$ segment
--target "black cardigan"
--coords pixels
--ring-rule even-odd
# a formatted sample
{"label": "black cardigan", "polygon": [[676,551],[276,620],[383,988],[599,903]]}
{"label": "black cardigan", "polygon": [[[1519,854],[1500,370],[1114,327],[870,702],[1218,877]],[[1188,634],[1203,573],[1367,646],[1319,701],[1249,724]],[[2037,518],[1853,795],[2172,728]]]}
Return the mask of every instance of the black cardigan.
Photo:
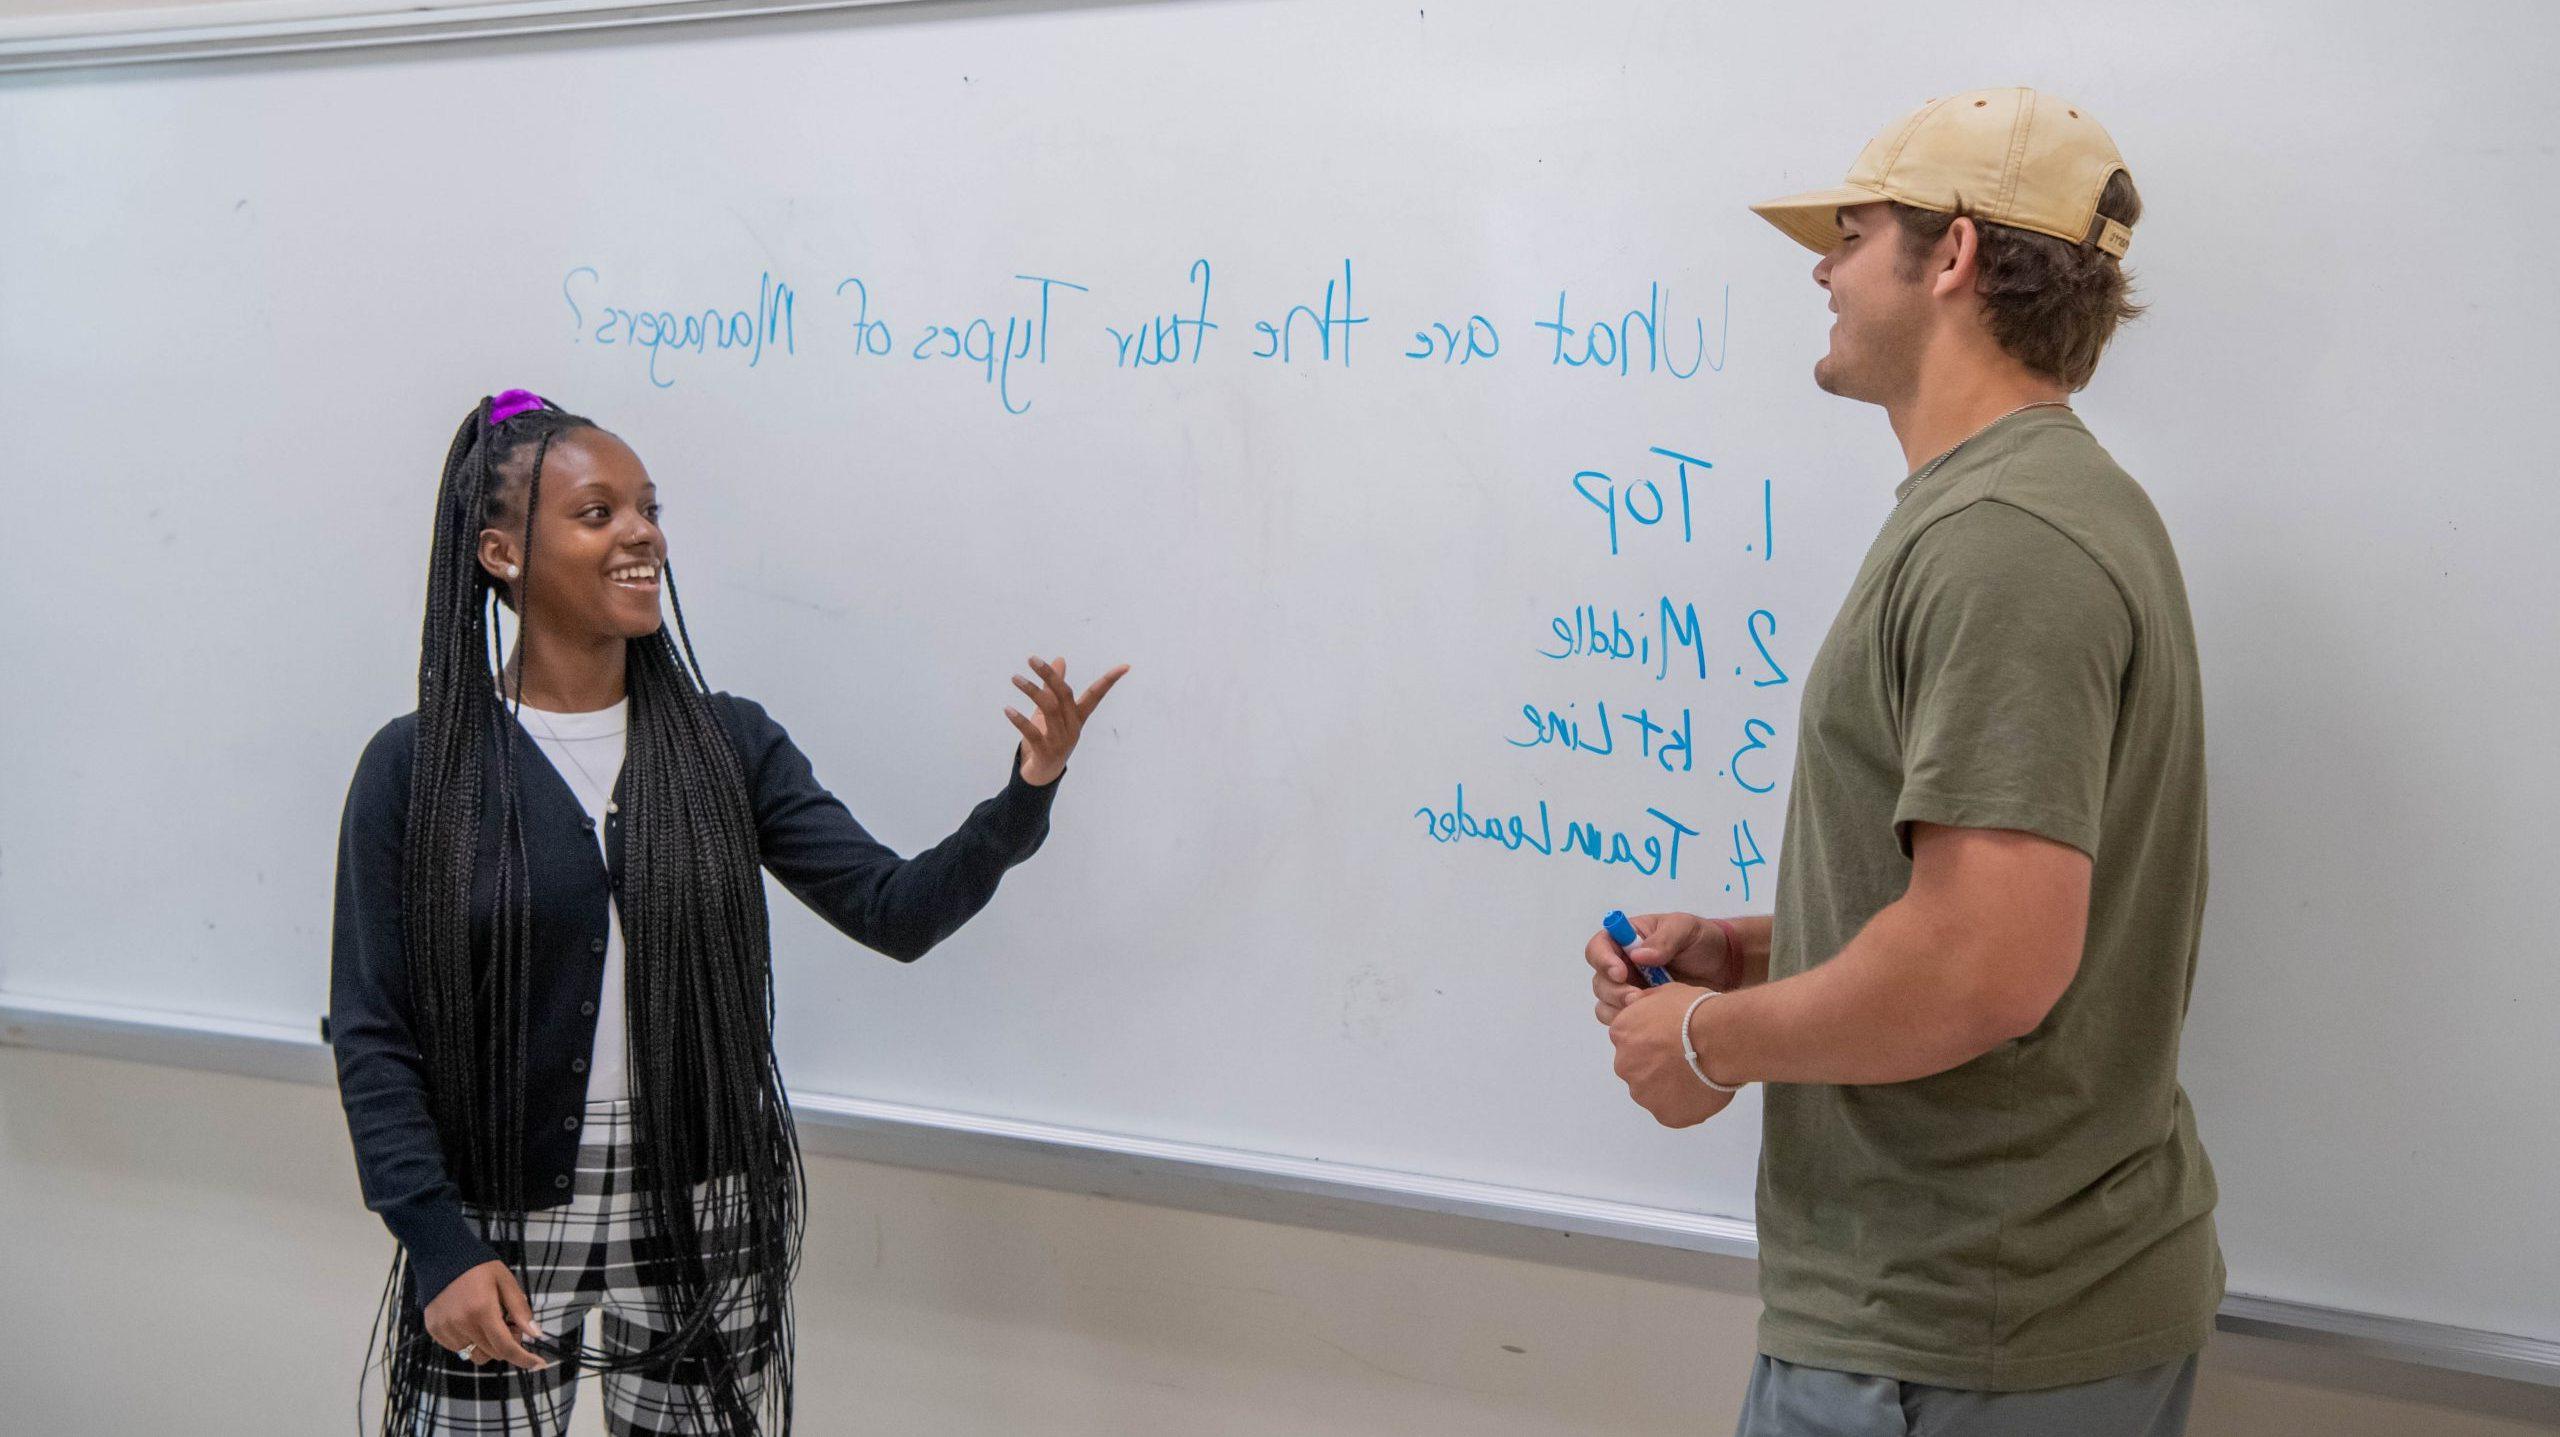
{"label": "black cardigan", "polygon": [[[402,854],[417,717],[411,713],[389,723],[369,743],[354,775],[342,823],[336,884],[329,1033],[365,1200],[409,1253],[419,1303],[468,1270],[497,1256],[466,1218],[463,1205],[489,1196],[434,1125],[416,1038],[403,942]],[[1015,770],[1001,793],[977,806],[955,834],[908,860],[878,842],[820,782],[786,732],[753,701],[715,693],[710,701],[738,755],[757,823],[761,862],[800,900],[850,937],[901,961],[913,961],[987,904],[1006,869],[1032,855],[1045,836],[1055,785],[1031,786]],[[519,805],[531,882],[532,963],[526,1084],[528,1205],[549,1208],[569,1201],[608,931],[608,907],[623,871],[620,818],[610,815],[601,855],[593,821],[523,728],[517,727]],[[498,764],[492,760],[484,777],[481,853],[473,898],[475,943],[485,947],[494,909],[492,878],[499,826]]]}

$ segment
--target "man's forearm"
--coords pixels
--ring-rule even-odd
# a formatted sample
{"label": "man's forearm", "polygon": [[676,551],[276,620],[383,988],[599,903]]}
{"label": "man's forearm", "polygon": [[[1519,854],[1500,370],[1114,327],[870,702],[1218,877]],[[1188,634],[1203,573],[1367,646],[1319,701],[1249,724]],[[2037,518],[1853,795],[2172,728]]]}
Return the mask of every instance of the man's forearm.
{"label": "man's forearm", "polygon": [[1764,984],[1768,978],[1773,922],[1772,915],[1752,915],[1724,919],[1735,931],[1735,936],[1740,939],[1743,958],[1743,976],[1739,988],[1750,988]]}
{"label": "man's forearm", "polygon": [[1950,936],[1906,899],[1884,908],[1833,960],[1774,984],[1766,981],[1769,919],[1735,920],[1755,982],[1701,1005],[1692,1018],[1692,1031],[1706,1071],[1719,1082],[1874,1084],[1907,1081],[1950,1069],[1992,1050],[2008,1037],[1990,1019],[1991,1007],[1963,985],[1967,965],[1952,961]]}

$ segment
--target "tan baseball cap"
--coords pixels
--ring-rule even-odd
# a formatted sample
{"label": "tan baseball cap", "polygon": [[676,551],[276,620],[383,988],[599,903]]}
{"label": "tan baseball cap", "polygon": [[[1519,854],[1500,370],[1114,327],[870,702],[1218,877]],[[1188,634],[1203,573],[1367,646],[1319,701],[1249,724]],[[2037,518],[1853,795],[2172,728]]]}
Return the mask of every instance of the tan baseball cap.
{"label": "tan baseball cap", "polygon": [[[2053,236],[2077,245],[2088,240],[2107,181],[2126,165],[2109,135],[2084,109],[2024,87],[1970,92],[1928,101],[1869,142],[1842,185],[1753,205],[1752,209],[1806,247],[1826,255],[1841,242],[1838,209],[1889,200],[1940,213],[1962,212],[1984,221]],[[2130,245],[2131,230],[2110,218],[2097,238],[2098,247],[2121,259]]]}

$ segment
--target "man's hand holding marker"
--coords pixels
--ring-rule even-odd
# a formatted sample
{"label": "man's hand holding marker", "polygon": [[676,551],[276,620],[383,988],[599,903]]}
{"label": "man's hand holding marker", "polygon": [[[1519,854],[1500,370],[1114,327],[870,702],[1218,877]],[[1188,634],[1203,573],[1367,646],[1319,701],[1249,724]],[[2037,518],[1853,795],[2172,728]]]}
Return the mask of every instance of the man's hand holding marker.
{"label": "man's hand holding marker", "polygon": [[1704,1121],[1726,1108],[1739,1084],[1728,1087],[1711,1078],[1690,1036],[1689,1026],[1704,1001],[1752,982],[1743,939],[1732,922],[1682,913],[1639,915],[1632,921],[1614,910],[1586,945],[1598,1020],[1609,1027],[1616,1050],[1615,1070],[1636,1102],[1667,1127],[1688,1127]]}

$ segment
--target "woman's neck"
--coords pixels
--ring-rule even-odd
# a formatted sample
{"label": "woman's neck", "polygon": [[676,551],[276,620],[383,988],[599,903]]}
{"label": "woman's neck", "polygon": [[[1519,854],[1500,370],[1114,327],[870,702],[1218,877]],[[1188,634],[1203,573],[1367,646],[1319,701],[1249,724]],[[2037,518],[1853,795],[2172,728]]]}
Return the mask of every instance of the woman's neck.
{"label": "woman's neck", "polygon": [[520,637],[502,678],[501,693],[535,709],[561,713],[591,712],[612,707],[626,698],[626,640],[617,637],[598,640],[591,644],[562,643],[551,635],[530,632]]}

